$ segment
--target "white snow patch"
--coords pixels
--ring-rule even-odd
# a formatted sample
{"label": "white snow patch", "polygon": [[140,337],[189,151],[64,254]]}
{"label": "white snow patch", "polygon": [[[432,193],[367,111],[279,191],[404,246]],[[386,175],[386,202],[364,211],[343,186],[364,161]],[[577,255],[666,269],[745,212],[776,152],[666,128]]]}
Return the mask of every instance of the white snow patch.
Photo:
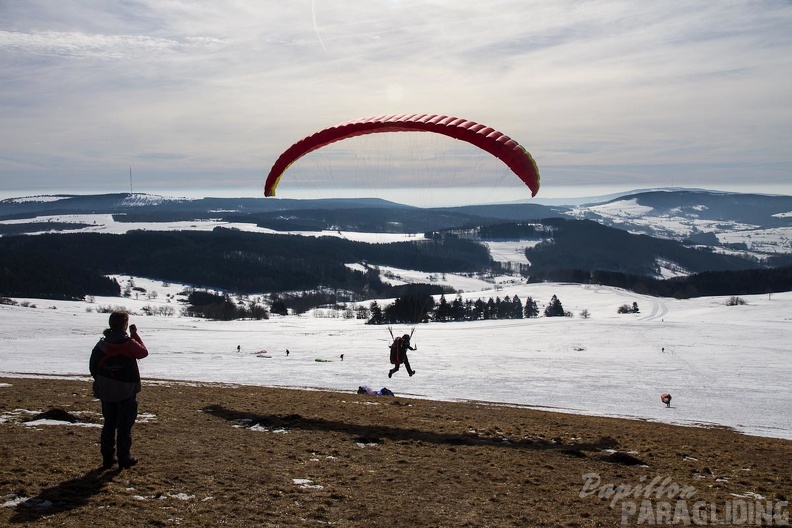
{"label": "white snow patch", "polygon": [[55,504],[48,500],[29,497],[18,496],[13,494],[4,497],[5,500],[1,506],[4,507],[15,507],[23,505],[26,507],[36,510],[43,510],[51,507]]}
{"label": "white snow patch", "polygon": [[259,424],[256,424],[248,428],[253,431],[267,432],[271,432],[277,434],[284,434],[288,433],[288,430],[284,428],[280,428],[272,429],[265,427]]}
{"label": "white snow patch", "polygon": [[474,274],[436,273],[407,270],[386,266],[379,266],[380,278],[384,283],[396,286],[411,283],[422,283],[448,286],[459,292],[466,292],[487,290],[493,288],[494,283],[500,280],[514,280],[514,277],[484,277]]}
{"label": "white snow patch", "polygon": [[2,202],[11,203],[45,203],[54,202],[62,200],[69,198],[68,196],[50,195],[41,195],[37,196],[33,196],[13,198],[2,200]]}
{"label": "white snow patch", "polygon": [[305,479],[295,478],[297,479],[292,479],[294,484],[298,486],[302,489],[323,489],[322,485],[313,484],[313,481],[309,479]]}
{"label": "white snow patch", "polygon": [[136,420],[136,423],[156,423],[156,415],[152,413],[139,413]]}
{"label": "white snow patch", "polygon": [[649,215],[653,210],[653,208],[639,204],[636,198],[626,200],[619,200],[609,203],[582,208],[579,207],[574,209],[574,212],[578,214],[582,211],[589,210],[606,217],[613,218],[629,218]]}
{"label": "white snow patch", "polygon": [[42,419],[40,420],[29,421],[27,422],[23,422],[20,424],[28,427],[49,426],[72,426],[79,427],[100,428],[103,426],[100,424],[86,423],[78,422],[72,423],[64,421],[48,419]]}
{"label": "white snow patch", "polygon": [[767,498],[766,497],[760,494],[753,492],[749,491],[742,494],[732,493],[730,494],[733,496],[739,498],[746,498],[759,501],[760,500],[764,500]]}
{"label": "white snow patch", "polygon": [[2,497],[3,502],[0,506],[5,508],[18,506],[24,503],[30,499],[30,497],[19,496],[15,494],[10,494]]}
{"label": "white snow patch", "polygon": [[519,264],[530,264],[525,255],[525,250],[541,243],[541,240],[522,240],[518,241],[485,241],[484,243],[488,248],[493,259],[497,262]]}
{"label": "white snow patch", "polygon": [[174,494],[168,493],[168,496],[175,499],[185,501],[190,500],[195,498],[195,495],[189,495],[185,493],[178,493]]}
{"label": "white snow patch", "polygon": [[690,273],[676,263],[665,259],[660,259],[656,259],[656,263],[660,271],[660,278],[664,279],[677,277],[690,275]]}
{"label": "white snow patch", "polygon": [[0,423],[16,422],[20,421],[23,414],[33,415],[40,414],[41,411],[33,411],[22,409],[15,409],[0,415]]}

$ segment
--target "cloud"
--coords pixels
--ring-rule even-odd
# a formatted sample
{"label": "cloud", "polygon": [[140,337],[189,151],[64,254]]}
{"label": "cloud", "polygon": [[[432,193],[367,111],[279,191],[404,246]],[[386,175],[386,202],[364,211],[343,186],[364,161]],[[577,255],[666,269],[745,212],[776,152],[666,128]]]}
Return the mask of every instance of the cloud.
{"label": "cloud", "polygon": [[170,53],[183,52],[190,48],[200,48],[215,47],[221,43],[218,39],[187,37],[181,40],[137,35],[110,35],[47,31],[35,33],[25,33],[0,31],[0,47],[12,53],[28,53],[26,54],[68,58],[89,58],[113,60],[137,58],[154,53]]}
{"label": "cloud", "polygon": [[710,169],[724,163],[746,167],[752,178],[777,181],[777,167],[789,166],[792,105],[787,93],[792,77],[792,5],[780,1],[716,4],[688,1],[665,3],[495,0],[491,2],[457,1],[280,2],[143,0],[107,6],[87,0],[56,4],[32,0],[0,5],[0,65],[5,75],[0,90],[0,174],[47,186],[47,167],[60,180],[80,187],[86,173],[110,174],[133,160],[156,174],[151,183],[172,179],[175,185],[189,174],[234,175],[240,181],[257,182],[284,148],[311,132],[345,120],[374,114],[428,112],[456,115],[492,125],[527,146],[542,166],[544,187],[578,181],[577,174],[618,181],[620,172],[611,167],[631,167],[622,181],[628,188],[636,175],[661,182],[662,165],[706,179],[734,179],[746,176]]}

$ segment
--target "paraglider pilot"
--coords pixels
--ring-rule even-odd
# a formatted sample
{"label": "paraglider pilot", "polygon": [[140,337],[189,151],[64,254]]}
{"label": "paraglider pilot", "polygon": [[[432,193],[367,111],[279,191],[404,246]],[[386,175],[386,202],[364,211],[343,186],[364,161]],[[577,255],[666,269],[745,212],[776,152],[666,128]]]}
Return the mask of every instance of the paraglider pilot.
{"label": "paraglider pilot", "polygon": [[407,350],[417,350],[417,347],[410,347],[410,335],[405,334],[401,337],[396,337],[390,347],[390,361],[394,366],[389,372],[388,377],[391,378],[393,374],[399,370],[402,362],[405,366],[410,377],[416,373],[410,366],[407,355]]}

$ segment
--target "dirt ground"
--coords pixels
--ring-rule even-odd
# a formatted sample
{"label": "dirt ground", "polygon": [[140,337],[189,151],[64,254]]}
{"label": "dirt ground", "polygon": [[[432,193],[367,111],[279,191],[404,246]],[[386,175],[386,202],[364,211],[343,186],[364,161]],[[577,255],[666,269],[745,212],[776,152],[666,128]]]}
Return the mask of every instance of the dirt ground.
{"label": "dirt ground", "polygon": [[[789,525],[788,499],[792,496],[792,441],[748,436],[724,429],[682,427],[638,421],[580,416],[480,403],[454,403],[341,393],[146,380],[140,397],[140,416],[133,430],[133,453],[141,462],[130,470],[100,470],[99,440],[100,403],[92,397],[89,380],[0,378],[0,525],[83,527],[193,526],[274,527],[527,527],[716,524],[725,525]],[[80,420],[77,425],[24,425],[35,413],[59,409]],[[621,485],[621,496],[612,495]]]}

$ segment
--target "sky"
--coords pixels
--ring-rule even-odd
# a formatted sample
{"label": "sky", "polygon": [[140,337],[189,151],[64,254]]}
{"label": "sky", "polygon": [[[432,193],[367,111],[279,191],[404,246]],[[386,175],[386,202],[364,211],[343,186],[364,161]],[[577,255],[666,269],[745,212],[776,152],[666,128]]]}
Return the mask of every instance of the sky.
{"label": "sky", "polygon": [[[522,144],[536,159],[543,179],[537,199],[658,187],[691,187],[744,192],[792,194],[792,96],[792,2],[772,0],[750,2],[513,0],[391,0],[195,1],[0,0],[0,198],[48,193],[139,192],[185,195],[261,196],[268,171],[282,151],[305,136],[334,124],[371,115],[429,113],[462,117],[491,126]],[[513,188],[511,199],[530,199],[530,193],[496,160],[487,159],[467,144],[412,133],[410,139],[348,140],[304,157],[287,170],[278,189],[280,197],[332,196],[349,187],[420,188],[429,179],[436,188],[481,184]]]}

